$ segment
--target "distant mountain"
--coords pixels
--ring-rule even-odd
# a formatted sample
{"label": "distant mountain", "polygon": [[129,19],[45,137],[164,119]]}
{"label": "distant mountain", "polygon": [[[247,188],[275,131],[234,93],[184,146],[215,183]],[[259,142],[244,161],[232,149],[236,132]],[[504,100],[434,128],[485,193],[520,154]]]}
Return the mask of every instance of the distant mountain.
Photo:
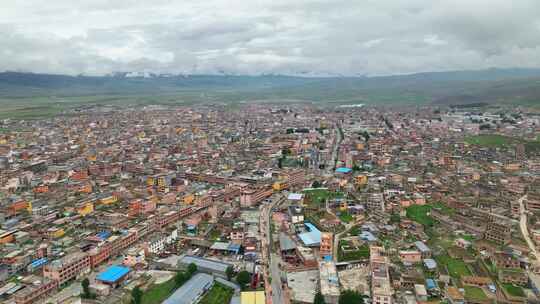
{"label": "distant mountain", "polygon": [[248,76],[218,75],[184,75],[156,74],[145,72],[126,72],[103,76],[78,76],[9,72],[0,73],[0,98],[4,99],[46,96],[127,95],[167,95],[190,96],[190,101],[234,101],[257,100],[277,100],[282,99],[327,102],[352,103],[356,102],[394,104],[454,104],[484,102],[491,103],[531,103],[540,102],[540,69],[488,69],[489,70],[421,73],[408,75],[373,77],[305,77],[274,75]]}

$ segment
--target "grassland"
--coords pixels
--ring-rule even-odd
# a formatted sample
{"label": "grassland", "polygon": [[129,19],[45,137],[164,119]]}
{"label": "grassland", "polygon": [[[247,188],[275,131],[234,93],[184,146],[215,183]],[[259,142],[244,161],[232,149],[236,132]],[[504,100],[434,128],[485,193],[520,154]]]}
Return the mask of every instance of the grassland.
{"label": "grassland", "polygon": [[171,295],[175,290],[177,288],[176,283],[174,278],[173,278],[161,284],[157,284],[150,287],[143,295],[141,302],[143,304],[157,304],[161,303]]}
{"label": "grassland", "polygon": [[516,297],[525,297],[525,294],[522,288],[521,287],[510,284],[502,284],[503,288],[505,288],[505,289],[509,295]]}
{"label": "grassland", "polygon": [[461,260],[455,259],[452,258],[447,255],[440,255],[435,257],[436,260],[439,265],[439,266],[446,267],[450,276],[457,278],[461,278],[462,276],[471,275],[471,272],[467,266],[467,264]]}
{"label": "grassland", "polygon": [[493,134],[488,135],[482,135],[470,136],[465,138],[465,142],[473,145],[477,145],[485,147],[501,147],[510,146],[522,142],[515,138],[501,135]]}
{"label": "grassland", "polygon": [[305,190],[304,193],[308,202],[309,205],[313,207],[319,207],[325,204],[326,200],[336,198],[343,197],[343,194],[339,192],[332,192],[326,189],[311,189],[309,190]]}
{"label": "grassland", "polygon": [[477,145],[482,147],[497,148],[506,148],[514,146],[521,143],[525,146],[525,151],[528,153],[540,153],[540,140],[537,136],[536,140],[528,140],[512,137],[495,134],[487,134],[483,135],[470,136],[465,138],[465,142],[473,145]]}
{"label": "grassland", "polygon": [[406,217],[425,226],[426,227],[430,227],[434,225],[435,224],[435,220],[427,214],[431,211],[432,207],[431,205],[415,205],[408,207],[406,210]]}
{"label": "grassland", "polygon": [[356,250],[345,252],[344,253],[342,249],[341,251],[341,246],[348,246],[349,242],[345,240],[342,240],[339,242],[340,248],[338,251],[338,260],[339,262],[348,261],[352,261],[361,260],[369,258],[370,254],[369,246],[367,245],[363,245],[361,246]]}
{"label": "grassland", "polygon": [[488,299],[487,295],[485,293],[481,288],[473,286],[464,286],[465,292],[465,296],[466,300],[473,301],[483,301]]}
{"label": "grassland", "polygon": [[341,221],[345,223],[349,223],[349,222],[353,221],[353,216],[347,212],[340,212],[339,217]]}
{"label": "grassland", "polygon": [[199,303],[202,304],[214,304],[229,303],[233,295],[234,291],[230,288],[223,285],[219,283],[215,283],[213,287],[209,290],[207,294],[203,297]]}

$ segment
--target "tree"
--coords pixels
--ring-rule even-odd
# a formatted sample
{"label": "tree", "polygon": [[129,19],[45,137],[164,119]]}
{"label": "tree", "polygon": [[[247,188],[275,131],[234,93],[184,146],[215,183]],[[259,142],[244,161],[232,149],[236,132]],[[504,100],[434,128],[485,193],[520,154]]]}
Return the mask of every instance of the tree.
{"label": "tree", "polygon": [[236,281],[243,287],[251,281],[251,276],[248,271],[243,270],[245,271],[241,271],[237,274]]}
{"label": "tree", "polygon": [[338,303],[341,304],[363,304],[364,300],[362,296],[358,292],[351,290],[344,290],[339,297]]}
{"label": "tree", "polygon": [[320,188],[322,186],[320,181],[314,181],[312,184],[312,188]]}
{"label": "tree", "polygon": [[88,279],[89,278],[85,278],[81,283],[83,289],[83,293],[82,297],[87,299],[91,297],[89,287],[90,283]]}
{"label": "tree", "polygon": [[320,291],[318,291],[315,296],[314,300],[314,304],[326,304],[326,303],[322,294]]}
{"label": "tree", "polygon": [[196,264],[192,263],[190,263],[188,267],[188,272],[190,275],[190,276],[194,274],[197,270],[197,268]]}
{"label": "tree", "polygon": [[132,291],[131,293],[132,299],[132,303],[135,304],[140,304],[142,301],[143,292],[142,291],[139,287],[140,286],[136,286]]}
{"label": "tree", "polygon": [[175,282],[178,287],[184,284],[188,279],[188,274],[187,274],[183,272],[178,272],[175,276]]}
{"label": "tree", "polygon": [[228,280],[232,280],[230,279],[232,278],[234,274],[234,270],[232,266],[228,266],[226,269],[226,275]]}

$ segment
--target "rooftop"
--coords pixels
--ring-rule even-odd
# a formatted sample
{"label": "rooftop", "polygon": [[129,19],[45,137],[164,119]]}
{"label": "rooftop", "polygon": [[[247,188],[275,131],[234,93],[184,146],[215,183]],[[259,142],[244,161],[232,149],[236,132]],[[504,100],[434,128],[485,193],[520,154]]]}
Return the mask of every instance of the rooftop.
{"label": "rooftop", "polygon": [[130,268],[125,267],[116,265],[110,267],[103,272],[100,273],[96,278],[97,280],[108,283],[114,283],[121,279],[130,272]]}

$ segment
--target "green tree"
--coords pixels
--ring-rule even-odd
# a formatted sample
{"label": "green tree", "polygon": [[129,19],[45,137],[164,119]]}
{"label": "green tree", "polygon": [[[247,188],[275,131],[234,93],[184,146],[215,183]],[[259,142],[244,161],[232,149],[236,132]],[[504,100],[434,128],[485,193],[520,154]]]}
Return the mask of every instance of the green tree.
{"label": "green tree", "polygon": [[234,270],[232,266],[228,266],[226,269],[226,275],[228,280],[232,280],[230,279],[232,278],[234,274]]}
{"label": "green tree", "polygon": [[83,293],[82,297],[85,298],[90,298],[90,292],[89,287],[90,283],[88,279],[89,278],[85,278],[81,283],[83,289]]}
{"label": "green tree", "polygon": [[177,287],[178,287],[184,284],[189,278],[187,273],[183,272],[177,272],[175,276],[175,283]]}
{"label": "green tree", "polygon": [[236,281],[243,287],[251,281],[251,276],[248,271],[243,270],[245,271],[241,271],[237,274]]}
{"label": "green tree", "polygon": [[197,268],[196,264],[192,263],[188,265],[188,272],[190,275],[190,276],[194,274],[196,271],[197,273]]}
{"label": "green tree", "polygon": [[136,286],[132,291],[131,293],[132,301],[133,304],[141,304],[142,300],[143,293],[139,286]]}
{"label": "green tree", "polygon": [[318,291],[315,296],[314,300],[314,304],[326,304],[325,300],[321,292],[319,291]]}
{"label": "green tree", "polygon": [[312,188],[320,188],[322,186],[320,181],[314,181],[312,184]]}
{"label": "green tree", "polygon": [[362,296],[358,292],[351,290],[344,290],[339,297],[338,303],[341,304],[363,304],[364,300]]}

